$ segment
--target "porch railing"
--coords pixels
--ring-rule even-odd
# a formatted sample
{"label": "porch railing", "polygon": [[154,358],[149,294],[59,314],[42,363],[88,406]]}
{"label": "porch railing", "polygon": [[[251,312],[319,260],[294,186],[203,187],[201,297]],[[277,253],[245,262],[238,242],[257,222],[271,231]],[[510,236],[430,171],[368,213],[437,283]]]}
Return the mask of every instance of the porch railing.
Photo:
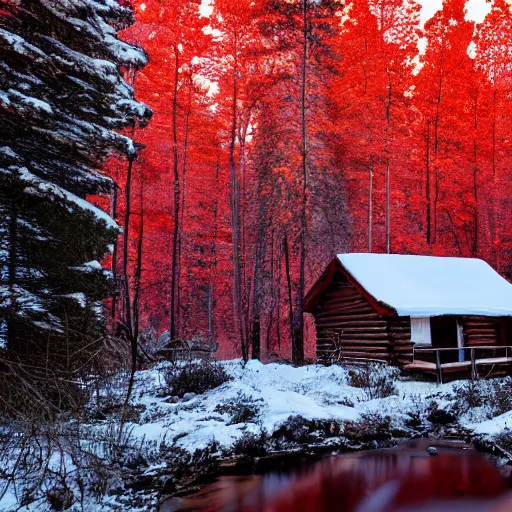
{"label": "porch railing", "polygon": [[512,346],[498,346],[495,345],[491,346],[459,347],[441,348],[413,347],[413,362],[416,361],[416,353],[431,353],[435,354],[436,375],[437,382],[441,384],[443,383],[443,365],[441,362],[441,352],[453,352],[470,351],[470,361],[465,361],[460,363],[462,367],[470,365],[471,371],[471,377],[473,380],[479,378],[478,367],[476,366],[486,364],[493,364],[493,360],[497,357],[489,358],[477,359],[476,355],[477,351],[504,351],[504,359],[506,360],[510,359],[510,361],[502,361],[512,363]]}

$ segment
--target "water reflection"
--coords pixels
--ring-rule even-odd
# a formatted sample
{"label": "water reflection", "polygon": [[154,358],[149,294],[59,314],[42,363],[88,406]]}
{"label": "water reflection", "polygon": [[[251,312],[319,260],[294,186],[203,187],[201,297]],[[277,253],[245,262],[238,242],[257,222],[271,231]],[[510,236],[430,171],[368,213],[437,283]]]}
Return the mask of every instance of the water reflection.
{"label": "water reflection", "polygon": [[[441,448],[437,456],[429,456],[424,445],[413,445],[406,448],[371,452],[331,457],[286,473],[279,472],[245,477],[223,477],[197,494],[186,499],[171,499],[162,506],[162,512],[189,511],[258,512],[319,512],[330,511],[351,512],[390,512],[497,511],[508,487],[507,482],[499,473],[493,464],[477,452]],[[498,510],[512,510],[512,500],[509,506],[504,505]]]}

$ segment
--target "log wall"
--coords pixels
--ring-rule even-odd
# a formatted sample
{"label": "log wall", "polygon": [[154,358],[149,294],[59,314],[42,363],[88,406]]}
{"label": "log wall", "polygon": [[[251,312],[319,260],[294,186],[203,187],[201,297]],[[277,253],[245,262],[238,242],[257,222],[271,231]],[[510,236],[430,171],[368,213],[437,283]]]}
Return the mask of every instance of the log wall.
{"label": "log wall", "polygon": [[490,346],[502,344],[501,341],[501,326],[500,319],[495,317],[471,316],[466,316],[461,318],[461,322],[463,327],[464,340],[465,346]]}
{"label": "log wall", "polygon": [[[332,360],[357,359],[378,360],[401,366],[412,363],[414,343],[411,342],[411,326],[409,317],[386,317],[379,315],[361,293],[347,281],[343,274],[338,274],[324,296],[319,306],[313,311],[316,331],[316,353],[318,361],[327,362]],[[499,318],[476,316],[464,316],[459,318],[463,328],[465,346],[492,346],[505,344],[502,322]]]}
{"label": "log wall", "polygon": [[328,363],[333,357],[337,359],[363,359],[384,361],[394,364],[406,364],[412,360],[412,344],[410,340],[410,323],[409,318],[386,318],[379,315],[355,287],[348,283],[344,276],[338,275],[326,293],[320,305],[314,312],[317,340],[317,360]]}

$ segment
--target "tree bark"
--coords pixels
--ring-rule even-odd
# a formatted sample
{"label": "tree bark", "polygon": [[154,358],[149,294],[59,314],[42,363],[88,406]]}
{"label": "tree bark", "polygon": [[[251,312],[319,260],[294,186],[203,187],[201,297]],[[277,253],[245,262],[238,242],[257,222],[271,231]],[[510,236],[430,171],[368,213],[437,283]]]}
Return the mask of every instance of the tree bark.
{"label": "tree bark", "polygon": [[307,63],[308,41],[308,0],[303,0],[303,35],[302,58],[301,89],[301,104],[300,102],[301,113],[302,151],[301,150],[302,166],[302,193],[300,223],[300,250],[299,279],[297,291],[295,311],[293,317],[292,342],[292,359],[294,364],[303,364],[304,360],[304,318],[303,311],[305,291],[305,274],[307,231],[308,173],[308,149],[306,108],[307,98]]}
{"label": "tree bark", "polygon": [[293,336],[293,330],[294,326],[293,317],[293,310],[292,287],[291,277],[290,260],[288,240],[287,234],[285,234],[283,241],[283,249],[285,260],[285,268],[287,288],[288,299],[289,309],[289,320],[290,336]]}
{"label": "tree bark", "polygon": [[123,262],[124,296],[124,323],[130,338],[133,338],[133,327],[131,309],[130,284],[129,279],[129,251],[130,229],[131,207],[132,177],[134,157],[129,157],[128,163],[127,178],[125,189],[125,211],[123,237]]}
{"label": "tree bark", "polygon": [[436,243],[437,235],[437,208],[439,197],[439,167],[438,162],[439,140],[440,107],[442,98],[444,79],[444,41],[441,50],[440,72],[438,92],[436,102],[436,107],[434,123],[434,154],[435,166],[434,170],[435,174],[434,179],[434,187],[433,222],[432,243]]}
{"label": "tree bark", "polygon": [[426,235],[427,245],[431,246],[431,182],[430,161],[431,125],[431,121],[427,119],[427,126],[426,149]]}
{"label": "tree bark", "polygon": [[170,340],[176,339],[176,294],[177,274],[178,252],[178,241],[180,229],[180,220],[179,216],[180,210],[180,196],[181,190],[180,183],[178,149],[177,124],[178,94],[179,68],[180,61],[179,56],[179,50],[176,45],[174,48],[175,61],[172,109],[173,145],[173,170],[174,184],[173,205],[174,225],[172,241],[171,287],[170,306]]}
{"label": "tree bark", "polygon": [[[111,269],[113,278],[114,285],[116,286],[112,299],[111,317],[114,322],[116,318],[117,308],[117,292],[118,294],[117,285],[118,280],[117,271],[118,245],[118,238],[116,238],[112,255],[112,265]],[[112,217],[115,221],[117,217],[117,212],[118,190],[117,184],[114,184],[113,196],[112,203]]]}
{"label": "tree bark", "polygon": [[478,180],[478,148],[477,141],[478,119],[478,94],[475,98],[474,107],[474,126],[473,149],[474,166],[473,171],[473,192],[475,204],[474,223],[474,230],[472,252],[472,256],[476,258],[477,254],[479,241],[479,208],[478,185],[477,178]]}
{"label": "tree bark", "polygon": [[10,205],[8,231],[8,283],[11,300],[11,318],[7,318],[7,348],[10,350],[15,349],[17,344],[16,322],[15,317],[17,308],[15,287],[17,282],[17,263],[18,241],[18,208],[16,204],[16,200],[12,198]]}
{"label": "tree bark", "polygon": [[229,156],[231,191],[230,203],[231,215],[232,242],[233,282],[233,313],[235,326],[239,334],[239,338],[242,355],[244,361],[248,361],[248,356],[246,320],[243,314],[242,283],[241,232],[240,209],[240,180],[237,174],[235,155],[237,133],[238,99],[238,86],[237,33],[235,29],[234,34],[234,60],[233,83],[232,111],[230,140],[229,147]]}
{"label": "tree bark", "polygon": [[370,157],[369,174],[369,195],[368,202],[369,200],[368,207],[368,252],[371,253],[373,249],[373,241],[372,237],[373,231],[373,159],[374,158]]}

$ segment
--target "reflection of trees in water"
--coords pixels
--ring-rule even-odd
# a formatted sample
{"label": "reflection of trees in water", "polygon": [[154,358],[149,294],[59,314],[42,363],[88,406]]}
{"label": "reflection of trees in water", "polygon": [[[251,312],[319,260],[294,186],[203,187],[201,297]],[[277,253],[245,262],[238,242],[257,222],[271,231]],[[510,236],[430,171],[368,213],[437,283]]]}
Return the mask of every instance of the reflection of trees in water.
{"label": "reflection of trees in water", "polygon": [[162,510],[190,510],[192,506],[197,506],[197,510],[218,510],[238,512],[321,512],[326,511],[382,512],[411,511],[421,507],[421,512],[432,512],[449,507],[450,512],[481,510],[487,510],[507,489],[507,483],[491,462],[475,451],[469,450],[440,449],[438,456],[430,456],[426,451],[428,444],[423,443],[402,448],[329,457],[318,462],[306,464],[290,472],[273,472],[262,476],[224,477],[183,504],[186,508],[171,508]]}

